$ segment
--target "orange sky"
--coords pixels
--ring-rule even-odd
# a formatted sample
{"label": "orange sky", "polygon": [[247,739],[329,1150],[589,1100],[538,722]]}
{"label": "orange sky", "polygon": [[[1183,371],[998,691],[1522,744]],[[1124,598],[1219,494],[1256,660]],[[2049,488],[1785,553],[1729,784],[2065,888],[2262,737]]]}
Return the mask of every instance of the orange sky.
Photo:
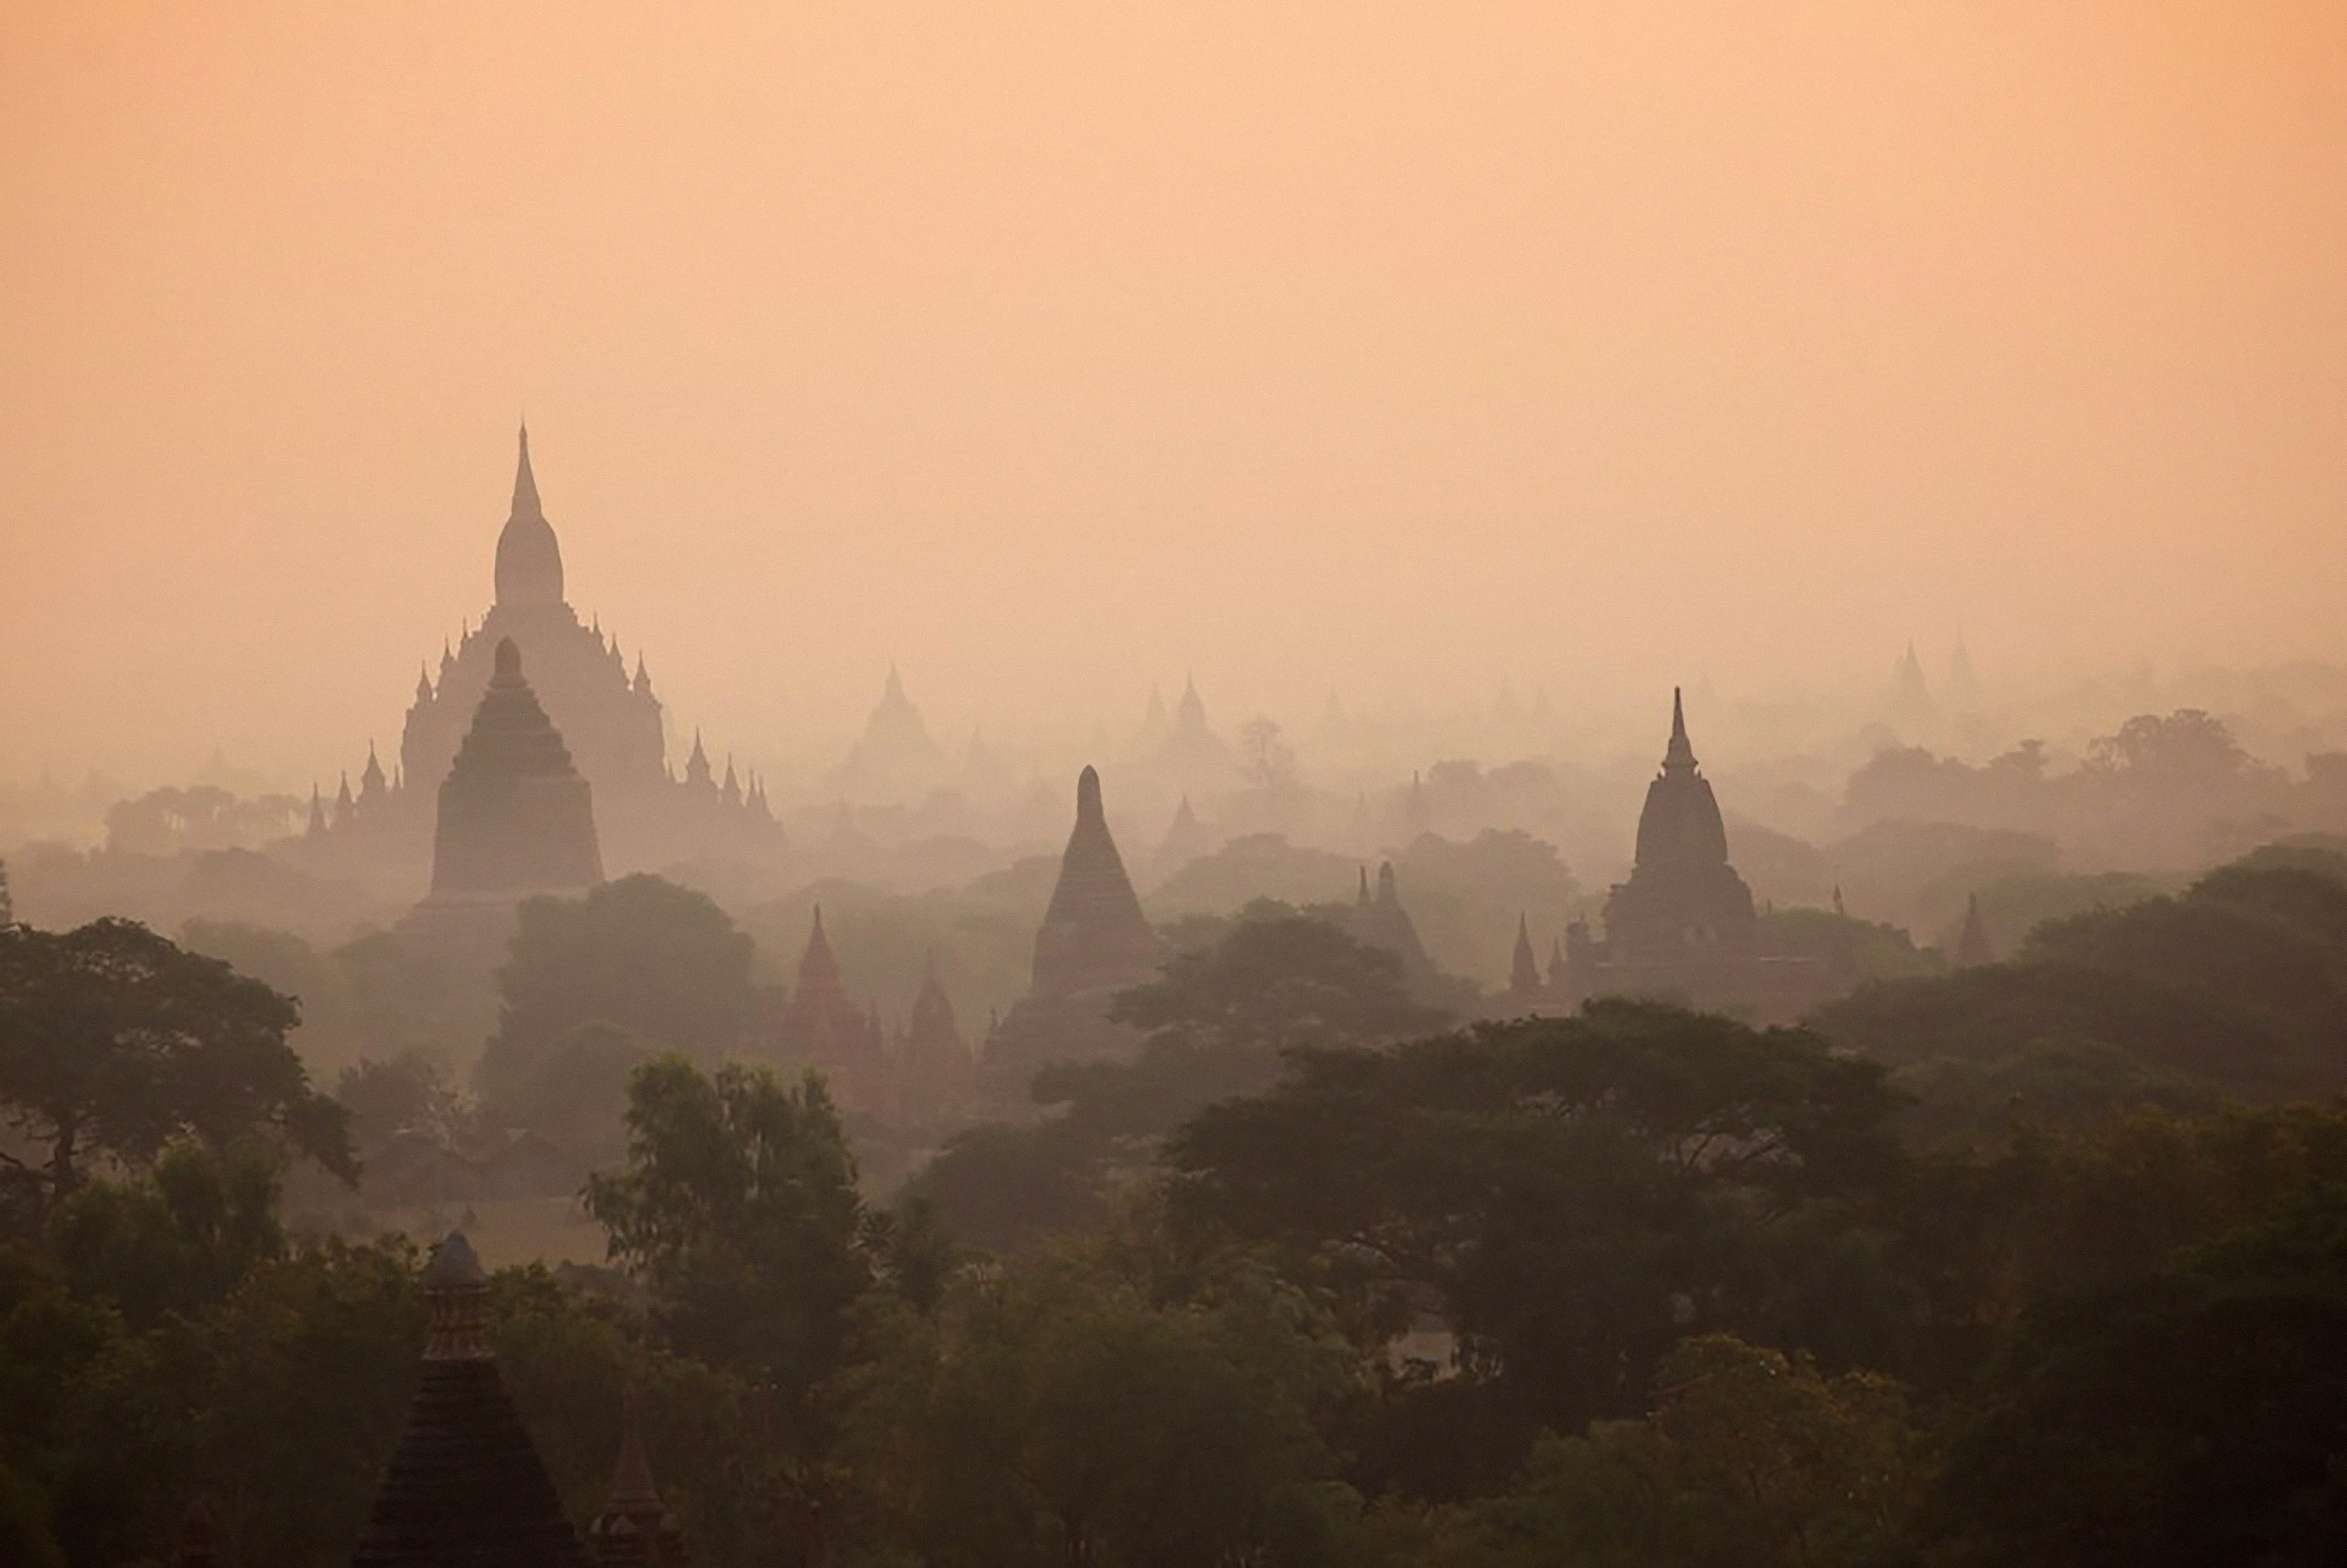
{"label": "orange sky", "polygon": [[0,778],[87,767],[184,775],[213,749],[306,782],[393,738],[420,660],[484,606],[523,411],[577,603],[650,656],[671,710],[750,757],[848,735],[893,655],[940,732],[1136,717],[1149,689],[1194,668],[1219,717],[1316,712],[1326,692],[1436,702],[1542,683],[1563,708],[1709,675],[1724,692],[1881,673],[1911,634],[1940,651],[1961,623],[1988,676],[2124,660],[2347,655],[2347,5],[2036,0],[1339,4],[485,5],[19,3],[0,12]]}

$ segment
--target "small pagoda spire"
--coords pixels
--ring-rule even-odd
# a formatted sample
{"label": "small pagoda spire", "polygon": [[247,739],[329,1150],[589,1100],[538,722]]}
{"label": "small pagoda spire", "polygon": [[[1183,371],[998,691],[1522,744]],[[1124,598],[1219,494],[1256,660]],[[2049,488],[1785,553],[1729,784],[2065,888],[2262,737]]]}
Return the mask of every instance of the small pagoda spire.
{"label": "small pagoda spire", "polygon": [[632,1387],[623,1393],[621,1440],[608,1503],[588,1530],[589,1544],[597,1568],[682,1568],[686,1561],[678,1529],[659,1495],[640,1434],[638,1402]]}
{"label": "small pagoda spire", "polygon": [[518,463],[511,513],[518,518],[542,518],[542,507],[531,465],[526,421],[519,428]]}
{"label": "small pagoda spire", "polygon": [[428,665],[419,661],[419,680],[415,693],[416,706],[428,706],[433,700],[433,689],[429,675]]}
{"label": "small pagoda spire", "polygon": [[711,785],[712,782],[711,766],[704,747],[701,732],[696,727],[692,749],[687,762],[685,775],[687,783],[697,787]]}
{"label": "small pagoda spire", "polygon": [[1674,687],[1672,729],[1663,766],[1666,773],[1691,772],[1698,766],[1686,729],[1681,688]]}
{"label": "small pagoda spire", "polygon": [[323,797],[317,784],[313,780],[313,792],[305,836],[312,838],[323,837],[328,832],[328,824]]}
{"label": "small pagoda spire", "polygon": [[1510,989],[1512,993],[1521,996],[1539,990],[1541,983],[1539,968],[1529,937],[1527,915],[1520,912],[1519,927],[1512,954]]}
{"label": "small pagoda spire", "polygon": [[589,1560],[569,1523],[542,1461],[504,1387],[487,1331],[487,1278],[462,1233],[453,1233],[436,1247],[423,1279],[430,1329],[406,1427],[379,1482],[365,1530],[350,1561],[354,1568],[413,1568],[419,1564],[477,1563],[524,1568],[588,1568]]}
{"label": "small pagoda spire", "polygon": [[388,782],[379,762],[374,743],[371,738],[366,765],[362,775],[361,799],[373,800],[384,792]]}
{"label": "small pagoda spire", "polygon": [[1968,897],[1967,909],[1955,950],[1954,960],[1958,968],[1971,968],[1995,962],[1995,954],[1980,911],[1978,896],[1976,891]]}

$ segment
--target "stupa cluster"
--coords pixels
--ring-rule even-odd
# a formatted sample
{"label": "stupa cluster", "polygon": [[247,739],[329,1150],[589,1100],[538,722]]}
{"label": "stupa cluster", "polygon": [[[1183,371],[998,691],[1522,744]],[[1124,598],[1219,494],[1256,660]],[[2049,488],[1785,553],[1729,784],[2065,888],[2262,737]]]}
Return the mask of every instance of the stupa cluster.
{"label": "stupa cluster", "polygon": [[964,1120],[972,1104],[975,1061],[940,979],[933,953],[908,1018],[885,1030],[876,1006],[860,1005],[851,998],[817,905],[791,997],[758,1046],[764,1053],[821,1069],[840,1108],[900,1128],[924,1132],[938,1132]]}
{"label": "stupa cluster", "polygon": [[[511,507],[495,552],[495,601],[482,621],[420,677],[392,775],[371,753],[355,795],[345,782],[332,809],[314,796],[306,844],[317,856],[428,854],[429,889],[404,929],[451,951],[500,953],[514,907],[533,894],[578,892],[600,882],[607,864],[663,863],[712,848],[754,853],[783,842],[760,782],[726,766],[721,783],[698,733],[680,776],[667,768],[663,710],[639,653],[631,674],[616,642],[567,603],[560,547],[543,507],[523,431]],[[1020,1103],[1034,1070],[1051,1061],[1119,1059],[1137,1049],[1137,1036],[1110,1014],[1116,994],[1156,977],[1167,952],[1143,909],[1106,820],[1099,774],[1088,765],[1077,780],[1074,821],[1035,943],[1029,989],[984,1033],[982,1057],[974,1058],[932,961],[908,1018],[892,1026],[850,996],[818,908],[790,999],[752,1043],[764,1054],[824,1069],[844,1109],[905,1128],[946,1130],[983,1097],[999,1107]],[[1553,939],[1545,971],[1521,927],[1507,1006],[1568,1009],[1598,993],[1665,995],[1769,1020],[1793,1018],[1823,991],[1818,965],[1758,954],[1753,895],[1730,863],[1722,813],[1696,760],[1676,694],[1670,737],[1638,823],[1635,868],[1605,902],[1603,937],[1578,922]],[[945,759],[891,669],[885,695],[844,772],[901,780],[938,774]],[[1231,765],[1192,682],[1170,713],[1153,698],[1145,740],[1163,768],[1207,779]],[[1362,877],[1347,925],[1359,939],[1399,955],[1412,983],[1437,979],[1387,865]],[[1204,838],[1185,793],[1166,839]],[[1422,790],[1413,783],[1412,818],[1423,816]]]}

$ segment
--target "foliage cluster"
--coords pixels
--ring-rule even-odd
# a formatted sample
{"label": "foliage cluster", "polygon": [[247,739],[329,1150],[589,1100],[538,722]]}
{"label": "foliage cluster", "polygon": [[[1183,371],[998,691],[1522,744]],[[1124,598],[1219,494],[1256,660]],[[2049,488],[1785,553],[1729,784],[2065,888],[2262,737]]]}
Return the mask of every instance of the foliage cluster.
{"label": "foliage cluster", "polygon": [[[512,1392],[575,1515],[601,1503],[625,1391],[698,1561],[733,1563],[1450,1568],[2334,1562],[2347,1544],[2347,1386],[2335,1348],[2347,1323],[2347,1106],[2273,1100],[2014,1118],[1994,1135],[1917,1146],[1890,1065],[1830,1049],[1827,1037],[1634,1003],[1435,1034],[1388,960],[1310,917],[1258,909],[1118,1004],[1151,1038],[1136,1062],[1044,1076],[1041,1122],[949,1151],[916,1202],[876,1208],[824,1085],[662,1050],[630,1070],[618,1163],[586,1190],[619,1272],[600,1278],[507,1269],[492,1280],[493,1336]],[[258,1030],[215,1066],[272,1061],[261,996],[113,931],[146,960],[64,1011],[14,968],[0,1019],[62,1053],[50,1074],[107,1071],[94,1136],[0,1235],[0,1544],[12,1561],[121,1563],[158,1553],[189,1499],[211,1507],[229,1564],[323,1563],[345,1557],[405,1408],[422,1335],[419,1251],[403,1241],[301,1243],[277,1220],[278,1184],[301,1142],[282,1097],[188,1089],[175,1055]],[[2335,901],[2319,869],[2249,866],[2162,905],[2048,927],[2011,971],[2059,968],[2222,999],[2242,983],[2280,988],[2256,1014],[2273,1064],[2313,1073]],[[2180,1071],[2169,1019],[2107,1010],[2083,1037],[2145,1072]],[[186,982],[160,1050],[133,1004],[165,969]],[[1923,1061],[1964,1033],[1926,1009],[1889,1055]],[[39,1074],[0,1081],[0,1100],[28,1118],[65,1106]],[[976,1214],[1009,1238],[994,1256],[969,1252]],[[2010,1036],[1970,1017],[1983,1062]],[[576,1026],[553,1009],[532,1038],[554,1040]]]}

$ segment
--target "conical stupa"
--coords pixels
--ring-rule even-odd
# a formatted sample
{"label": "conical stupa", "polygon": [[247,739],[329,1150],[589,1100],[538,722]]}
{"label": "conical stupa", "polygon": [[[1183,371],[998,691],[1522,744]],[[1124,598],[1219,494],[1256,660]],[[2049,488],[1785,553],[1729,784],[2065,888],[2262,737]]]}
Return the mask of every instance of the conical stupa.
{"label": "conical stupa", "polygon": [[1113,995],[1157,978],[1164,945],[1143,914],[1105,819],[1099,773],[1088,764],[1078,780],[1076,821],[1070,835],[1052,896],[1037,936],[1030,989],[990,1033],[984,1051],[990,1090],[1022,1093],[1031,1069],[1053,1060],[1094,1059],[1125,1054],[1137,1046],[1138,1035],[1109,1020]]}
{"label": "conical stupa", "polygon": [[487,1335],[487,1280],[464,1235],[453,1232],[438,1247],[425,1277],[431,1327],[407,1424],[380,1486],[352,1568],[588,1568],[589,1559],[566,1518],[544,1465],[507,1395]]}

